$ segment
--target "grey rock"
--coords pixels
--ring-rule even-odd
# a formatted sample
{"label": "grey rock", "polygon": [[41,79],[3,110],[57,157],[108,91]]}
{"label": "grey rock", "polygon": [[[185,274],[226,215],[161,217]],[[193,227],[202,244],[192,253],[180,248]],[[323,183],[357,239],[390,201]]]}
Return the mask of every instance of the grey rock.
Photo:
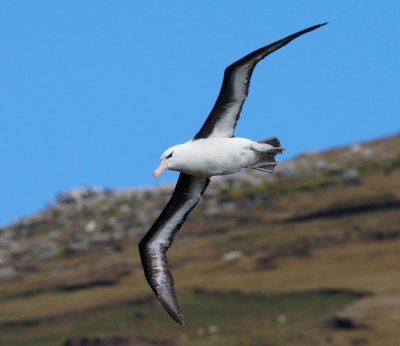
{"label": "grey rock", "polygon": [[17,274],[16,270],[13,267],[10,266],[6,267],[0,268],[0,278],[8,278],[15,277]]}

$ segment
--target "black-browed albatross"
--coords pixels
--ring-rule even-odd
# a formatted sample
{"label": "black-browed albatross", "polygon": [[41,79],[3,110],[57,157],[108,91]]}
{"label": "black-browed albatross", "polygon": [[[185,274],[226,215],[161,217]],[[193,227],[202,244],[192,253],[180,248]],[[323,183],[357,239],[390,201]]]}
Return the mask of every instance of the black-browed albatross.
{"label": "black-browed albatross", "polygon": [[246,138],[234,138],[234,130],[244,102],[248,94],[249,86],[252,73],[257,63],[271,53],[279,49],[294,39],[306,33],[314,30],[326,24],[322,23],[305,29],[257,50],[242,58],[226,68],[220,93],[212,110],[202,127],[192,140],[169,148],[162,154],[159,167],[154,171],[154,177],[158,177],[165,169],[179,171],[180,175],[174,191],[170,200],[155,222],[139,243],[139,250],[146,279],[157,297],[165,309],[176,322],[183,324],[183,318],[180,311],[174,288],[174,282],[168,266],[166,253],[173,241],[174,237],[184,222],[187,216],[197,204],[210,181],[211,176],[235,173],[244,168],[251,168],[266,172],[272,172],[276,164],[275,155],[282,152],[279,140],[275,137],[260,141],[253,141]]}

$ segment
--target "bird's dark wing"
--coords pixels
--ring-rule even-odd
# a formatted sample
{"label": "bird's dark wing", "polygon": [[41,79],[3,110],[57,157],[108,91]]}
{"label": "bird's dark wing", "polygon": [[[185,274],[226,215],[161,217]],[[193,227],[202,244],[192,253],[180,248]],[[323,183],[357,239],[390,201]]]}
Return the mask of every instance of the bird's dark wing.
{"label": "bird's dark wing", "polygon": [[284,46],[294,39],[306,33],[314,30],[328,23],[318,24],[298,32],[255,51],[244,57],[226,68],[222,85],[218,98],[210,114],[200,130],[193,139],[199,139],[213,137],[233,137],[235,127],[240,115],[241,110],[248,94],[251,76],[256,64],[268,55]]}
{"label": "bird's dark wing", "polygon": [[181,173],[178,181],[172,196],[168,203],[153,225],[140,242],[139,249],[146,279],[159,300],[166,310],[176,322],[183,324],[183,318],[180,311],[174,288],[174,282],[168,264],[166,253],[173,241],[174,237],[184,222],[187,216],[199,201],[210,180],[209,178],[196,177]]}

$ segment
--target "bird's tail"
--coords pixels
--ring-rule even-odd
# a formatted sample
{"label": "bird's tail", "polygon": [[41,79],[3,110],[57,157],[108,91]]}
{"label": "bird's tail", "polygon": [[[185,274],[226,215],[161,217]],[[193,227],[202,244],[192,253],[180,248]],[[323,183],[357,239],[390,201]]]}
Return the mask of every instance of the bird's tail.
{"label": "bird's tail", "polygon": [[274,137],[270,137],[270,138],[258,141],[258,143],[267,144],[271,145],[271,146],[280,148],[281,146],[280,140],[275,136]]}
{"label": "bird's tail", "polygon": [[255,169],[259,171],[272,173],[277,163],[274,156],[283,152],[283,148],[281,146],[279,139],[276,137],[272,137],[267,139],[261,140],[257,142],[253,145],[253,149],[263,154],[261,158],[249,167]]}

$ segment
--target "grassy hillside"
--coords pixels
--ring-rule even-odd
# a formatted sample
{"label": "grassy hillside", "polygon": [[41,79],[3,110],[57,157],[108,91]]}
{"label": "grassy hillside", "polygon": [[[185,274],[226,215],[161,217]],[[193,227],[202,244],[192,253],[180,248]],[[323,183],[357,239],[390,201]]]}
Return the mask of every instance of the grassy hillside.
{"label": "grassy hillside", "polygon": [[369,142],[318,153],[308,153],[279,166],[277,174],[267,175],[252,171],[213,180],[203,199],[182,228],[168,254],[182,311],[185,317],[185,327],[174,323],[153,296],[143,276],[137,249],[137,242],[152,223],[170,196],[171,187],[114,191],[97,189],[73,190],[59,195],[57,201],[42,212],[0,230],[0,344],[9,346],[62,345],[76,346],[87,345],[119,346],[128,345],[255,345],[263,346],[362,345],[399,346],[400,299],[400,135]]}

